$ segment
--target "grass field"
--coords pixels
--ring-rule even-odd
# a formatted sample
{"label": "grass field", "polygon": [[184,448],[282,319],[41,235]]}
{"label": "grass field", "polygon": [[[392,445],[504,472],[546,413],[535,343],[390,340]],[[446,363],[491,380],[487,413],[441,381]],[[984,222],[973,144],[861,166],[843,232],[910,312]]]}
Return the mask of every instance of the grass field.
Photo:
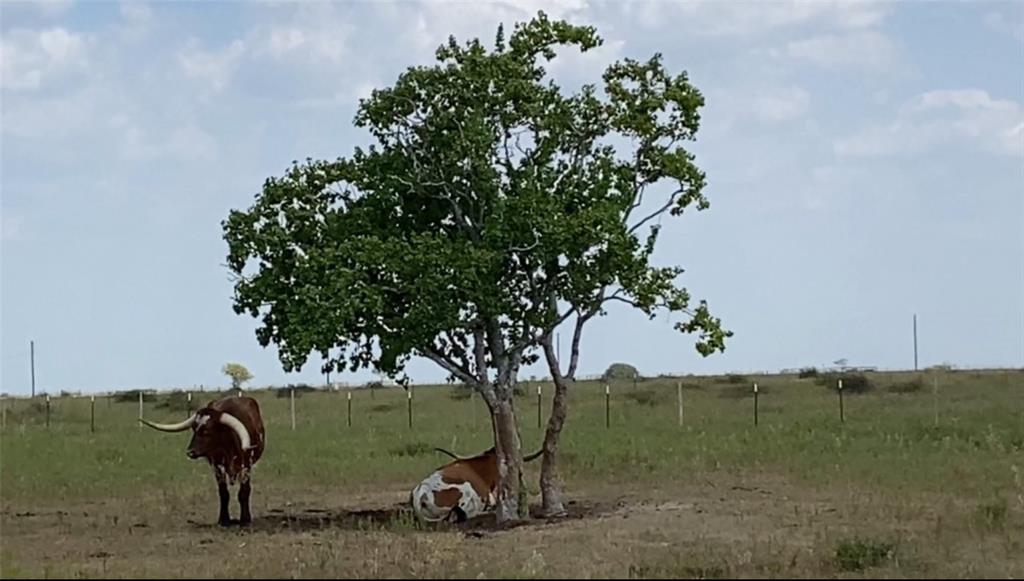
{"label": "grass field", "polygon": [[[867,374],[876,387],[869,393],[844,396],[845,423],[840,423],[837,392],[807,377],[683,377],[684,424],[678,425],[676,378],[612,385],[609,428],[606,424],[603,385],[582,383],[574,387],[561,455],[561,471],[571,505],[569,518],[497,531],[483,523],[424,527],[413,522],[403,506],[413,485],[447,459],[431,449],[438,445],[466,455],[491,445],[489,425],[480,398],[458,399],[452,387],[415,390],[413,428],[407,426],[406,393],[395,388],[353,393],[353,426],[346,426],[346,393],[307,393],[296,399],[297,427],[291,430],[288,399],[266,391],[248,392],[259,400],[267,422],[267,452],[254,473],[252,528],[217,528],[217,494],[210,468],[184,456],[189,434],[165,434],[137,426],[138,403],[96,399],[96,433],[90,433],[89,398],[54,398],[49,430],[38,401],[11,400],[0,447],[0,574],[5,577],[492,577],[1024,577],[1024,370]],[[526,450],[539,447],[535,384],[530,384],[516,403]],[[147,402],[146,417],[160,422],[183,419],[185,410],[161,408]],[[531,503],[538,504],[538,462],[527,465]],[[750,382],[759,382],[758,425],[754,426]],[[545,421],[552,390],[544,389]],[[239,516],[233,488],[232,517]]]}

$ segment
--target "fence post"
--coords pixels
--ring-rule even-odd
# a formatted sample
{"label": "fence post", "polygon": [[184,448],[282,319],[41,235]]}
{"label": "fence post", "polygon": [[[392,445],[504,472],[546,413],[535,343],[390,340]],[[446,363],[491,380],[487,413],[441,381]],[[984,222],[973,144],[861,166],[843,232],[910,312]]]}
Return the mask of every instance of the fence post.
{"label": "fence post", "polygon": [[95,433],[95,397],[94,395],[90,397],[90,429],[91,433]]}
{"label": "fence post", "polygon": [[542,386],[538,383],[537,390],[537,426],[539,430],[542,426]]}
{"label": "fence post", "polygon": [[[139,393],[139,419],[142,420],[143,418],[143,392],[140,388]],[[142,423],[141,420],[138,424],[139,431],[143,430],[142,429]]]}
{"label": "fence post", "polygon": [[352,422],[352,392],[350,388],[347,393],[347,426],[351,428]]}
{"label": "fence post", "polygon": [[681,381],[677,381],[678,412],[678,424],[681,428],[683,424],[683,405],[682,392]]}
{"label": "fence post", "polygon": [[610,428],[610,387],[608,383],[605,384],[606,416],[606,428]]}
{"label": "fence post", "polygon": [[843,402],[843,383],[842,379],[838,379],[838,387],[839,407],[840,413],[841,423],[845,423],[844,407]]}
{"label": "fence post", "polygon": [[756,381],[753,385],[754,405],[754,425],[757,426],[758,424],[758,387]]}
{"label": "fence post", "polygon": [[46,428],[49,429],[50,425],[50,396],[48,393],[46,396]]}
{"label": "fence post", "polygon": [[293,432],[296,428],[295,407],[295,392],[294,387],[290,387],[290,405],[291,421],[291,425]]}
{"label": "fence post", "polygon": [[934,421],[934,425],[937,426],[938,424],[938,399],[937,392],[938,390],[937,377],[933,377],[933,401]]}
{"label": "fence post", "polygon": [[192,393],[190,390],[187,394],[187,416],[191,416],[192,414]]}
{"label": "fence post", "polygon": [[0,398],[0,429],[6,429],[7,402],[5,398]]}

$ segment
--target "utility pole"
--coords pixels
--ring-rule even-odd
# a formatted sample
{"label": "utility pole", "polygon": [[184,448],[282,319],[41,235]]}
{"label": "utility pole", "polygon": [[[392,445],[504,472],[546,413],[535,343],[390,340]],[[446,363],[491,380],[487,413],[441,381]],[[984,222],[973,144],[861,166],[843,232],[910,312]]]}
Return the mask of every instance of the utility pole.
{"label": "utility pole", "polygon": [[918,371],[918,354],[917,331],[917,318],[915,313],[913,317],[913,324],[914,346],[914,367],[915,371]]}
{"label": "utility pole", "polygon": [[31,394],[33,398],[35,395],[35,381],[34,358],[34,340],[30,340],[30,354],[31,376]]}

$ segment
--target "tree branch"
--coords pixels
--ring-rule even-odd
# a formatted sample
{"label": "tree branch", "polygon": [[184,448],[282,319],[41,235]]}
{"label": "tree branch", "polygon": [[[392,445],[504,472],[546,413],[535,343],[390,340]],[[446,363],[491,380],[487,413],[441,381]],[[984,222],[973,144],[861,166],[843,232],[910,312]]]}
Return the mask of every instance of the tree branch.
{"label": "tree branch", "polygon": [[684,190],[680,189],[672,193],[668,201],[661,207],[630,228],[627,233],[631,234],[641,227],[642,225],[661,214],[662,214],[672,206],[679,194]]}
{"label": "tree branch", "polygon": [[[601,302],[606,302],[612,300],[616,300],[622,302],[635,308],[644,309],[641,305],[637,304],[634,300],[624,297],[614,295],[606,298]],[[669,307],[664,303],[656,303],[650,306],[652,310]],[[683,308],[678,311],[691,316],[695,316],[694,312],[687,308]]]}
{"label": "tree branch", "polygon": [[474,329],[474,343],[477,379],[482,383],[487,383],[488,379],[486,356],[486,342],[482,325]]}
{"label": "tree branch", "polygon": [[446,370],[466,383],[474,386],[478,383],[470,371],[451,361],[432,347],[428,347],[422,350],[424,356],[433,361]]}

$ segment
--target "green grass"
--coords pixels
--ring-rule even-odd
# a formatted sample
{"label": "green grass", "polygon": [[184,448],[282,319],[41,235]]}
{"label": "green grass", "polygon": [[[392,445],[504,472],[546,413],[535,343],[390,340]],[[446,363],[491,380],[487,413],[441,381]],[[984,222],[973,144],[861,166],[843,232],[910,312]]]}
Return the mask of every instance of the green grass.
{"label": "green grass", "polygon": [[[929,390],[895,394],[884,388],[914,379],[914,374],[877,374],[871,380],[882,387],[869,394],[844,396],[846,424],[839,423],[837,393],[810,380],[787,376],[750,377],[764,387],[759,396],[759,426],[753,426],[753,397],[721,397],[737,388],[708,377],[683,392],[684,426],[678,427],[676,380],[645,380],[634,390],[631,381],[612,386],[610,428],[606,428],[603,384],[582,382],[572,390],[563,444],[563,475],[570,483],[597,479],[612,483],[625,481],[638,471],[653,479],[670,479],[688,471],[764,467],[810,483],[853,480],[887,488],[991,496],[1015,486],[1009,462],[1024,451],[1024,407],[1020,399],[1024,373],[942,372],[936,406],[931,375],[921,374]],[[353,427],[346,427],[346,393],[308,393],[296,399],[297,427],[290,429],[289,402],[265,391],[247,392],[259,399],[268,426],[268,448],[259,473],[283,486],[351,486],[382,481],[412,483],[445,459],[426,450],[438,445],[466,455],[491,445],[486,409],[479,398],[452,400],[453,387],[427,387],[415,390],[413,428],[408,427],[406,392],[395,388],[353,393]],[[167,435],[137,426],[137,403],[96,401],[96,433],[89,433],[89,398],[52,398],[51,427],[46,430],[36,401],[5,399],[9,420],[0,445],[4,501],[30,501],[70,493],[86,498],[129,493],[142,484],[181,485],[195,481],[194,473],[207,468],[184,457],[187,435]],[[526,450],[538,448],[542,434],[536,424],[536,397],[533,385],[516,402]],[[146,403],[146,418],[170,422],[185,415],[154,403]],[[550,409],[551,387],[543,393],[544,414]],[[196,393],[194,405],[216,396]]]}
{"label": "green grass", "polygon": [[[869,575],[879,567],[897,568],[896,575],[1019,576],[1024,570],[1019,532],[1024,521],[1024,371],[867,373],[875,389],[863,394],[844,393],[845,423],[840,423],[837,392],[817,377],[790,375],[734,377],[663,378],[611,384],[610,428],[605,426],[605,386],[597,382],[574,385],[560,455],[560,471],[570,497],[609,503],[662,489],[662,499],[695,506],[670,512],[637,512],[628,520],[593,520],[569,530],[543,528],[487,542],[490,549],[515,550],[498,560],[462,552],[466,538],[433,534],[401,512],[309,535],[258,533],[243,538],[188,523],[212,522],[216,512],[215,486],[208,465],[185,457],[188,434],[165,434],[137,426],[138,403],[101,398],[96,401],[96,433],[90,433],[89,398],[52,397],[50,428],[45,428],[45,406],[38,401],[4,399],[8,423],[0,434],[0,495],[4,544],[0,572],[6,578],[47,573],[87,576],[155,576],[185,563],[188,574],[204,574],[211,561],[191,558],[198,533],[201,551],[251,551],[255,560],[226,563],[216,575],[369,576],[586,576],[675,577]],[[408,427],[407,394],[396,387],[352,392],[353,426],[346,425],[346,392],[305,392],[296,399],[296,430],[291,428],[288,399],[267,390],[253,391],[264,412],[269,444],[254,476],[254,516],[269,518],[270,508],[297,512],[309,507],[371,509],[400,502],[418,481],[449,458],[433,450],[436,445],[466,455],[492,445],[488,417],[480,397],[460,398],[455,387],[417,387],[412,427]],[[516,401],[525,451],[540,447],[534,383]],[[145,402],[146,418],[164,423],[186,417],[178,395]],[[754,427],[751,382],[759,383],[759,425]],[[529,467],[531,500],[538,503],[537,464]],[[677,381],[682,384],[684,423],[678,424]],[[543,417],[550,411],[551,386],[544,386]],[[48,550],[60,538],[74,541],[56,553]],[[128,557],[122,546],[143,546],[138,557]],[[196,393],[193,407],[218,395]]]}
{"label": "green grass", "polygon": [[893,544],[887,541],[859,539],[845,540],[839,543],[836,550],[836,563],[839,569],[845,572],[860,571],[881,565],[887,560],[892,558],[895,548]]}

